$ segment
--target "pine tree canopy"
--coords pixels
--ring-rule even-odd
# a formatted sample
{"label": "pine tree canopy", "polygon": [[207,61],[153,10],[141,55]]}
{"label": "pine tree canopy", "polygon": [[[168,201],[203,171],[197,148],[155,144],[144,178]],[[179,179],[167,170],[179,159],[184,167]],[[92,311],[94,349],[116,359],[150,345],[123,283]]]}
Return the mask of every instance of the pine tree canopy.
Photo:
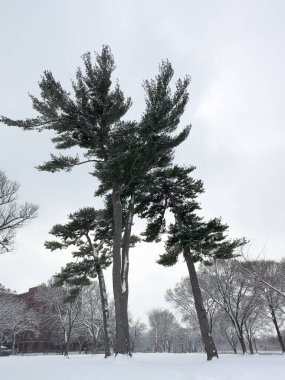
{"label": "pine tree canopy", "polygon": [[174,73],[170,61],[163,61],[159,68],[159,72],[155,79],[144,81],[146,107],[141,119],[137,121],[123,121],[132,103],[130,98],[124,95],[118,83],[112,86],[112,75],[115,69],[114,59],[109,46],[103,46],[101,53],[95,55],[95,60],[93,64],[91,54],[87,53],[82,56],[84,69],[78,68],[75,79],[72,83],[72,94],[65,90],[50,71],[45,71],[39,82],[40,91],[40,98],[30,94],[33,107],[38,113],[39,117],[22,120],[14,120],[2,116],[1,121],[7,125],[19,127],[25,130],[53,130],[56,134],[52,139],[57,150],[61,151],[74,147],[80,148],[80,156],[56,155],[51,155],[51,159],[38,167],[39,170],[54,172],[62,170],[69,171],[72,167],[88,162],[93,163],[94,167],[92,174],[97,176],[101,181],[99,192],[101,194],[112,188],[112,184],[117,183],[117,191],[123,191],[144,174],[153,168],[168,165],[172,157],[173,149],[183,141],[189,134],[190,126],[183,128],[178,134],[174,134],[178,126],[189,97],[187,90],[191,78],[177,79],[175,91],[172,92],[170,86]]}
{"label": "pine tree canopy", "polygon": [[173,207],[171,201],[174,196],[178,205],[179,203],[182,209],[194,211],[201,209],[196,199],[198,195],[204,191],[202,182],[199,180],[194,180],[190,175],[195,168],[193,166],[187,167],[180,167],[176,165],[162,169],[154,170],[148,175],[144,177],[136,196],[137,201],[136,212],[143,218],[147,218],[148,222],[146,230],[144,234],[146,241],[150,242],[155,240],[159,241],[161,234],[166,233],[166,226],[165,213],[169,208],[173,213]]}
{"label": "pine tree canopy", "polygon": [[[138,204],[136,210],[141,217],[147,218],[148,222],[144,235],[146,241],[158,241],[162,233],[167,233],[168,237],[165,244],[166,253],[161,256],[158,262],[163,265],[168,266],[174,265],[177,261],[180,254],[188,250],[194,262],[203,262],[206,264],[210,263],[211,259],[224,259],[233,257],[236,248],[246,243],[245,239],[228,239],[226,234],[228,230],[228,226],[222,223],[220,218],[214,218],[207,222],[196,213],[201,209],[196,197],[204,191],[202,181],[193,179],[190,175],[195,168],[193,167],[186,167],[172,166],[167,168],[153,171],[152,173],[145,177],[137,197]],[[174,214],[175,222],[167,226],[165,214],[168,209]]]}
{"label": "pine tree canopy", "polygon": [[[112,237],[113,231],[110,204],[108,201],[105,209],[96,210],[91,207],[87,207],[69,215],[67,224],[55,224],[49,233],[57,238],[57,240],[45,241],[45,247],[51,251],[66,249],[70,247],[73,249],[72,254],[76,261],[68,263],[55,277],[57,285],[67,283],[74,286],[85,285],[90,283],[90,278],[95,278],[97,274],[98,265],[102,270],[108,267],[112,261]],[[130,239],[130,246],[134,247],[136,243],[140,240],[137,236],[132,235]],[[126,214],[126,208],[123,213]],[[124,221],[127,219],[125,215]]]}
{"label": "pine tree canopy", "polygon": [[97,277],[97,265],[102,269],[107,267],[111,264],[112,250],[111,251],[112,243],[111,235],[112,229],[112,224],[110,219],[106,219],[106,210],[97,210],[90,207],[81,209],[74,213],[69,215],[69,222],[64,225],[60,224],[55,225],[49,233],[58,238],[58,240],[45,242],[45,247],[52,251],[59,249],[65,249],[69,247],[75,249],[72,254],[76,261],[67,264],[56,277],[56,284],[67,283],[76,286],[90,284],[90,278]]}

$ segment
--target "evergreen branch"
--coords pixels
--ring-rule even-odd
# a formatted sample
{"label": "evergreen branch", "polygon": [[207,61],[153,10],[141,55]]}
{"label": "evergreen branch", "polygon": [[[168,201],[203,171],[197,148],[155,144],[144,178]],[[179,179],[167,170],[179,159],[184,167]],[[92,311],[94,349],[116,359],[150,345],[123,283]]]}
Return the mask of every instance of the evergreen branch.
{"label": "evergreen branch", "polygon": [[79,157],[77,155],[76,157],[66,156],[60,155],[58,156],[51,154],[51,160],[46,162],[42,165],[35,167],[39,170],[42,171],[46,171],[54,173],[63,170],[69,172],[74,166],[78,166],[87,163],[94,162],[99,163],[97,162],[102,162],[102,160],[96,159],[90,159],[83,161],[79,161]]}

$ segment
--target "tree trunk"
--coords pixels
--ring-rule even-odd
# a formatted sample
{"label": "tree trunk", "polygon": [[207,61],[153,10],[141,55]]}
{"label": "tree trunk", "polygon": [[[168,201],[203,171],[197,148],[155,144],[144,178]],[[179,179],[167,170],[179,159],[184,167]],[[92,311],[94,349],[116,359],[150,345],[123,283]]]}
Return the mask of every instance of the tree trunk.
{"label": "tree trunk", "polygon": [[254,338],[253,341],[255,348],[256,353],[258,353],[256,341]]}
{"label": "tree trunk", "polygon": [[95,355],[97,351],[97,340],[94,336],[93,338],[93,342],[92,346],[93,354]]}
{"label": "tree trunk", "polygon": [[225,333],[226,338],[232,348],[234,352],[234,354],[237,354],[237,347],[236,349],[237,344],[235,344],[231,337],[230,337],[226,331],[224,331]]}
{"label": "tree trunk", "polygon": [[247,353],[246,345],[245,340],[243,335],[243,331],[242,329],[235,319],[228,314],[230,318],[230,322],[231,321],[236,333],[238,339],[241,346],[242,352],[243,354]]}
{"label": "tree trunk", "polygon": [[66,335],[66,333],[65,331],[66,336],[65,334],[65,341],[64,356],[68,357],[70,344],[71,333],[71,329],[69,329],[69,331]]}
{"label": "tree trunk", "polygon": [[190,250],[184,249],[184,256],[188,269],[192,290],[197,314],[201,333],[205,349],[207,356],[207,360],[211,360],[214,356],[218,358],[217,350],[213,339],[211,334],[208,320],[205,308],[204,307],[202,296],[200,288],[194,263],[191,256]]}
{"label": "tree trunk", "polygon": [[155,347],[154,352],[156,352],[154,353],[159,352],[158,346],[159,348],[159,343],[157,331],[157,327],[156,329],[155,334]]}
{"label": "tree trunk", "polygon": [[252,340],[251,338],[248,338],[248,343],[250,354],[253,355],[254,353],[253,347]]}
{"label": "tree trunk", "polygon": [[[185,248],[183,251],[183,255],[185,259],[187,266],[189,274],[194,300],[196,310],[198,318],[201,333],[204,346],[207,356],[207,360],[212,360],[213,356],[218,358],[217,350],[214,341],[212,337],[207,315],[205,309],[201,292],[195,267],[191,254],[190,249]],[[182,227],[183,225],[183,221],[181,217],[179,209],[176,205],[175,197],[171,196],[170,197],[171,202],[175,210],[175,216],[179,226]]]}
{"label": "tree trunk", "polygon": [[100,293],[103,317],[104,335],[105,359],[106,358],[112,355],[113,351],[113,347],[111,334],[110,327],[109,311],[108,302],[106,288],[103,272],[100,264],[96,265],[96,270],[98,277]]}
{"label": "tree trunk", "polygon": [[122,241],[122,262],[121,273],[122,295],[122,312],[124,316],[124,322],[125,336],[127,337],[126,344],[128,348],[128,353],[131,357],[132,354],[131,349],[131,345],[129,331],[128,305],[129,285],[128,286],[129,263],[129,253],[131,233],[133,221],[134,209],[134,195],[132,195],[129,203],[127,219],[124,228],[124,233]]}
{"label": "tree trunk", "polygon": [[70,345],[71,333],[72,328],[73,327],[69,326],[69,329],[67,333],[66,328],[63,328],[64,336],[64,348],[63,352],[64,356],[68,357]]}
{"label": "tree trunk", "polygon": [[282,335],[281,335],[279,327],[277,321],[276,316],[273,310],[271,310],[272,320],[274,324],[276,331],[278,339],[282,352],[283,354],[285,351],[285,346]]}
{"label": "tree trunk", "polygon": [[13,338],[12,347],[12,354],[15,355],[16,354],[15,349],[16,336],[14,334]]}
{"label": "tree trunk", "polygon": [[247,353],[246,344],[244,339],[243,334],[240,330],[238,334],[237,334],[242,350],[242,352],[243,354]]}
{"label": "tree trunk", "polygon": [[120,196],[117,186],[114,186],[112,196],[113,212],[114,228],[113,251],[113,288],[115,308],[116,328],[116,335],[115,354],[131,354],[130,347],[128,315],[128,288],[127,279],[125,279],[125,289],[122,289],[121,275],[122,265],[121,249],[122,241],[122,208]]}
{"label": "tree trunk", "polygon": [[171,344],[169,341],[167,344],[167,350],[169,354],[171,351]]}
{"label": "tree trunk", "polygon": [[247,326],[245,326],[245,329],[246,337],[249,349],[250,354],[253,355],[254,353],[252,338],[252,335],[251,335],[249,330]]}

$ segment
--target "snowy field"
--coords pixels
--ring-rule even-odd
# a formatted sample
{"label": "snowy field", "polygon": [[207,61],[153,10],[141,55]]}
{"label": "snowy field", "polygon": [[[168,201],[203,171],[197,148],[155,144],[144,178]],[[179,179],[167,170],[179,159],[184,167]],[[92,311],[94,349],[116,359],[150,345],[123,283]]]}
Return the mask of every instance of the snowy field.
{"label": "snowy field", "polygon": [[102,355],[93,356],[89,355],[71,355],[69,359],[59,356],[52,355],[46,356],[34,356],[0,357],[0,364],[1,378],[7,380],[90,380],[94,379],[117,380],[164,380],[168,379],[175,380],[258,380],[285,379],[285,356],[279,355],[256,355],[252,356],[230,355],[221,355],[220,359],[216,359],[211,362],[206,362],[206,356],[201,354],[135,354],[132,359],[122,357],[112,358],[105,360]]}

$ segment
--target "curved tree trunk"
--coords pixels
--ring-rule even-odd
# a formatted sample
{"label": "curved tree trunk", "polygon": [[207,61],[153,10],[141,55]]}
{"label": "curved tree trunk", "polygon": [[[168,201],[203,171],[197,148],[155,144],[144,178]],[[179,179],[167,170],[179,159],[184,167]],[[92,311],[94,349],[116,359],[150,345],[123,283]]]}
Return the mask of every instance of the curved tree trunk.
{"label": "curved tree trunk", "polygon": [[217,350],[212,336],[205,308],[204,307],[202,296],[195,267],[194,263],[191,256],[190,250],[184,250],[184,256],[188,269],[192,290],[197,314],[201,333],[203,342],[207,356],[207,360],[211,360],[214,356],[218,358]]}

